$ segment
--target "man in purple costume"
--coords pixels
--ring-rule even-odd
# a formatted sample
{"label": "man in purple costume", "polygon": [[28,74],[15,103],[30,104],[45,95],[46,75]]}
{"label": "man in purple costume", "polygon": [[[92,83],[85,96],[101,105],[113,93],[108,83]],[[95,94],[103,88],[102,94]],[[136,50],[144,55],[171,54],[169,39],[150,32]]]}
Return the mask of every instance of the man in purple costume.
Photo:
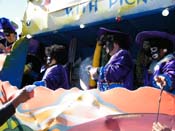
{"label": "man in purple costume", "polygon": [[[144,52],[149,58],[150,60],[150,62],[149,66],[144,75],[145,81],[145,83],[143,84],[159,88],[164,88],[164,90],[173,94],[175,94],[175,52],[172,51],[174,51],[175,41],[175,36],[167,33],[166,32],[154,31],[142,31],[144,32],[140,32],[136,37],[136,42],[141,45],[141,49],[142,47]],[[147,76],[149,75],[150,77]]]}
{"label": "man in purple costume", "polygon": [[92,67],[89,71],[91,78],[97,80],[97,88],[101,91],[105,91],[113,88],[122,87],[132,90],[133,88],[133,64],[132,59],[130,54],[126,49],[128,48],[129,40],[129,36],[126,34],[122,32],[111,30],[104,28],[100,28],[99,35],[100,35],[99,40],[102,45],[105,49],[107,54],[108,54],[111,56],[109,61],[108,61],[106,65],[98,68]]}
{"label": "man in purple costume", "polygon": [[62,45],[56,45],[56,44],[46,48],[45,53],[47,57],[47,65],[46,70],[41,81],[37,81],[33,83],[34,85],[39,86],[45,86],[53,90],[55,90],[59,88],[69,89],[69,85],[68,78],[66,70],[62,65],[63,61],[65,60],[66,54],[66,50],[64,46]]}
{"label": "man in purple costume", "polygon": [[16,30],[16,27],[14,27],[9,19],[5,18],[0,18],[0,29],[4,31],[2,32],[4,37],[3,36],[1,40],[0,38],[0,53],[10,53],[12,47],[17,38],[17,34],[15,30]]}

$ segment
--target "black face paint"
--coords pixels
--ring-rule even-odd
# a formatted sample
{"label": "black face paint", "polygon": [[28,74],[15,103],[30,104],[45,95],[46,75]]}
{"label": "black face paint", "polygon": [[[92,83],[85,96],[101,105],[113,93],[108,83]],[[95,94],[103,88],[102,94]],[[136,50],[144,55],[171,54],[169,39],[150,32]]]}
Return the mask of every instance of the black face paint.
{"label": "black face paint", "polygon": [[108,54],[113,50],[114,46],[113,47],[114,39],[114,35],[110,34],[105,34],[107,35],[102,35],[99,40],[100,41],[100,45],[101,43],[104,47],[105,49],[106,47],[106,51]]}
{"label": "black face paint", "polygon": [[110,53],[113,49],[114,47],[112,41],[111,43],[107,42],[106,41],[106,46],[105,47],[108,54],[110,54]]}
{"label": "black face paint", "polygon": [[154,60],[158,59],[159,55],[159,51],[158,47],[154,47],[156,46],[150,48],[150,50],[152,59]]}
{"label": "black face paint", "polygon": [[51,57],[49,55],[46,60],[46,63],[49,64],[51,63]]}
{"label": "black face paint", "polygon": [[150,42],[148,41],[144,41],[143,44],[143,49],[144,53],[147,57],[151,57],[150,52]]}
{"label": "black face paint", "polygon": [[155,42],[153,41],[144,41],[143,43],[143,47],[145,55],[147,55],[150,59],[154,60],[158,59],[159,55],[159,49],[156,45],[155,47]]}

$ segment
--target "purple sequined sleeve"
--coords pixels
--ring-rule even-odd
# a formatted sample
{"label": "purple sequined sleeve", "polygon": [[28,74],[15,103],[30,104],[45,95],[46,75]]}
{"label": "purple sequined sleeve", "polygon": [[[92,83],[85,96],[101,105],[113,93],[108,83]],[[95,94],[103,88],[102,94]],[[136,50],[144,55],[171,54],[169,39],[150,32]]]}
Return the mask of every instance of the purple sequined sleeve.
{"label": "purple sequined sleeve", "polygon": [[125,50],[121,50],[115,54],[111,57],[109,61],[104,67],[103,72],[99,73],[104,76],[105,81],[109,83],[123,83],[126,88],[131,89],[133,88],[133,66],[132,59],[128,51]]}
{"label": "purple sequined sleeve", "polygon": [[68,79],[66,70],[64,68],[62,65],[55,65],[47,69],[43,77],[43,79],[46,83],[46,86],[51,89],[54,90],[58,89],[56,88],[61,88],[68,89],[69,87]]}

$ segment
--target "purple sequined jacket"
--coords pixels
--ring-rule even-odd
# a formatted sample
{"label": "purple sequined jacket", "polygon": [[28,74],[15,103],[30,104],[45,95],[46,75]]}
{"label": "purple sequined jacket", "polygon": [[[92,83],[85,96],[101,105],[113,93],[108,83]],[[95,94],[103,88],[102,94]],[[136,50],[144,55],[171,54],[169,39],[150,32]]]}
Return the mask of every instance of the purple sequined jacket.
{"label": "purple sequined jacket", "polygon": [[[133,88],[133,64],[132,59],[130,53],[126,50],[120,50],[113,55],[105,66],[100,68],[99,74],[98,85],[100,87],[98,87],[101,91],[105,91],[105,90],[117,87],[117,83],[120,87],[120,85],[125,88],[132,90]],[[114,87],[110,86],[106,88],[108,89],[104,89],[106,84],[109,85],[111,85],[111,83],[114,83]]]}
{"label": "purple sequined jacket", "polygon": [[58,65],[54,65],[48,68],[45,73],[42,79],[43,80],[46,82],[46,87],[51,88],[49,89],[56,90],[57,88],[61,88],[68,89],[69,87],[68,76],[65,68],[61,65],[57,64]]}

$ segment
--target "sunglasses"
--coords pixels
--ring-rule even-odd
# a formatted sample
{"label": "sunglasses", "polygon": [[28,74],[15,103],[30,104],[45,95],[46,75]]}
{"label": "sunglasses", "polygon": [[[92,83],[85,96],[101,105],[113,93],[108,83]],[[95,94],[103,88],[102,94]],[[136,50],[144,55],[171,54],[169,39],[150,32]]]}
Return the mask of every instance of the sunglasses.
{"label": "sunglasses", "polygon": [[10,33],[7,32],[3,34],[6,36],[10,36]]}
{"label": "sunglasses", "polygon": [[15,34],[16,35],[18,33],[11,31],[7,31],[9,32],[4,32],[5,37],[6,36],[10,36],[10,34]]}

